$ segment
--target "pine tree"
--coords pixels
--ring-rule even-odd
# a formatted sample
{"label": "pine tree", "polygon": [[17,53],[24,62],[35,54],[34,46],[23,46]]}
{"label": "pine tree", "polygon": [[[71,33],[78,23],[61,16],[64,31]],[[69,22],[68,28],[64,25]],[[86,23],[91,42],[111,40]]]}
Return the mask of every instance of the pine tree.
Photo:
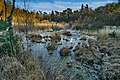
{"label": "pine tree", "polygon": [[82,3],[81,7],[81,11],[84,10],[84,5]]}

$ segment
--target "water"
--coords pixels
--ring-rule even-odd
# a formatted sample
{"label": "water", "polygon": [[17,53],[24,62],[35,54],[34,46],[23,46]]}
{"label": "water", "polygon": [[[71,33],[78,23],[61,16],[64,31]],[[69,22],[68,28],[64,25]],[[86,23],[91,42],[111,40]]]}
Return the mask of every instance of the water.
{"label": "water", "polygon": [[[53,73],[55,78],[56,77],[60,75],[65,75],[66,79],[67,80],[73,80],[73,78],[76,76],[76,78],[74,80],[79,80],[82,78],[83,78],[82,80],[99,80],[99,78],[97,74],[97,70],[96,72],[94,69],[87,65],[84,65],[74,59],[74,54],[73,49],[74,51],[76,44],[77,46],[79,42],[81,47],[83,43],[86,43],[88,47],[89,46],[88,41],[88,40],[92,38],[92,39],[96,40],[96,37],[94,36],[85,36],[87,37],[86,41],[82,40],[80,40],[81,38],[81,33],[77,32],[78,31],[73,31],[69,30],[72,35],[73,36],[67,36],[61,35],[61,39],[60,42],[57,43],[56,48],[53,52],[53,54],[49,54],[49,52],[46,47],[47,43],[51,42],[49,41],[48,41],[44,43],[33,43],[29,41],[29,44],[33,44],[29,47],[32,49],[32,53],[34,54],[37,61],[39,63],[45,74],[47,74],[48,70],[52,75]],[[66,57],[61,57],[59,53],[61,48],[66,47],[66,46],[69,47],[74,47],[71,50],[70,55]],[[40,35],[45,36],[51,36],[52,33],[55,33],[53,32],[40,32]],[[68,68],[66,63],[68,62],[73,62],[72,67],[70,68]],[[75,68],[78,66],[81,68],[79,69]],[[82,76],[81,78],[77,76]],[[43,38],[42,41],[45,41]],[[66,41],[66,39],[68,40],[70,41]]]}

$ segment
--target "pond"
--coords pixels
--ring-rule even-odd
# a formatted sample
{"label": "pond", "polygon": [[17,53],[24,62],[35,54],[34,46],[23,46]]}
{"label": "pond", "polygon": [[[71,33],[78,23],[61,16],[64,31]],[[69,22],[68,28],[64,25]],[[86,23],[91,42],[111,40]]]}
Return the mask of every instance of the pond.
{"label": "pond", "polygon": [[[74,50],[77,45],[81,46],[81,48],[83,44],[86,44],[87,47],[89,47],[89,39],[97,40],[97,36],[89,36],[85,34],[80,33],[79,31],[67,30],[63,31],[55,32],[39,32],[39,36],[40,35],[43,37],[40,40],[40,42],[32,42],[30,38],[28,42],[30,46],[29,47],[34,55],[37,61],[40,65],[43,70],[45,75],[50,77],[47,78],[47,80],[56,80],[57,77],[61,75],[63,75],[65,78],[65,80],[99,80],[99,70],[92,69],[94,68],[88,65],[84,64],[83,64],[75,59],[75,55]],[[50,36],[55,33],[59,33],[60,38],[60,40],[55,44],[55,48],[51,53],[53,54],[50,54],[49,49],[48,51],[47,46],[50,42],[51,44]],[[68,47],[70,50],[70,52],[68,56],[61,56],[60,54],[60,50],[65,47]],[[70,36],[60,34],[63,32],[69,32]],[[69,68],[68,64],[71,63],[70,67]],[[47,42],[45,39],[47,38]],[[45,37],[46,35],[47,37]],[[84,38],[85,36],[85,40]]]}

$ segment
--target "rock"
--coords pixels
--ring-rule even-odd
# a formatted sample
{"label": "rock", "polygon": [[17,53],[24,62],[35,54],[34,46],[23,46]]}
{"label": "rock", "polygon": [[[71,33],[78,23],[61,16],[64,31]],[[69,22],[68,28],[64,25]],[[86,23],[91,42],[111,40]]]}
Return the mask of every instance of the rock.
{"label": "rock", "polygon": [[66,47],[63,47],[60,51],[60,55],[63,56],[68,56],[70,52],[70,49]]}

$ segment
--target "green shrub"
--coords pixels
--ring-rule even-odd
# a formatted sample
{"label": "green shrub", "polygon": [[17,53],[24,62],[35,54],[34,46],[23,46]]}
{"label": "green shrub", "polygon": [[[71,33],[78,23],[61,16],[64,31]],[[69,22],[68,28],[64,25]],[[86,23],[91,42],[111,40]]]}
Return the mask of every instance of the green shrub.
{"label": "green shrub", "polygon": [[0,19],[0,31],[6,30],[7,26],[6,22],[5,21],[1,21]]}
{"label": "green shrub", "polygon": [[58,27],[54,26],[56,27],[50,27],[54,30],[52,31],[59,31],[63,28]]}
{"label": "green shrub", "polygon": [[1,35],[0,36],[0,57],[4,56],[5,55],[11,56],[15,55],[19,53],[20,49],[19,43],[20,39],[18,35],[14,35],[10,32],[6,32]]}

